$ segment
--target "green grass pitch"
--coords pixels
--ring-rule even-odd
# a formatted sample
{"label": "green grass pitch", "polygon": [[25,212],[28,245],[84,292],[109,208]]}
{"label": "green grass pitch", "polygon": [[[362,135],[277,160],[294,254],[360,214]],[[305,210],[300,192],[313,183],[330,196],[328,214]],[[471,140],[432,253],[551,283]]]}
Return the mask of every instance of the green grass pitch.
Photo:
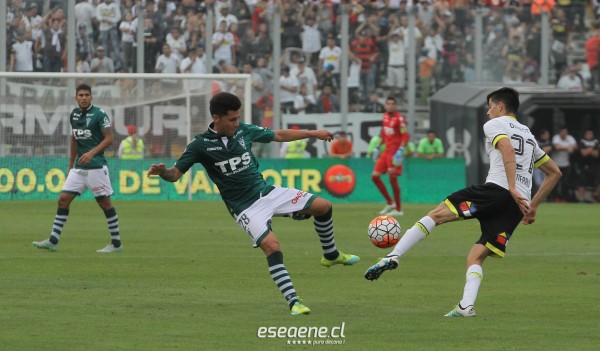
{"label": "green grass pitch", "polygon": [[[125,252],[120,254],[99,254],[94,251],[110,242],[103,214],[93,201],[74,201],[57,254],[35,249],[30,242],[47,238],[56,208],[55,201],[1,202],[0,235],[0,350],[295,350],[318,349],[341,350],[597,350],[600,344],[600,209],[597,205],[545,204],[539,208],[538,220],[533,226],[520,226],[511,241],[506,259],[488,259],[484,267],[484,279],[476,306],[478,317],[467,319],[442,318],[463,295],[465,256],[480,232],[476,220],[442,225],[403,258],[397,271],[385,273],[379,281],[369,282],[362,277],[365,269],[388,251],[376,248],[368,241],[367,226],[382,205],[376,204],[335,204],[334,213],[336,240],[339,249],[362,256],[357,266],[324,268],[319,265],[321,249],[311,221],[298,222],[277,217],[272,226],[282,245],[286,266],[302,299],[313,311],[307,316],[290,316],[284,301],[268,274],[266,261],[260,249],[253,249],[247,235],[234,223],[221,202],[141,202],[116,200]],[[258,338],[260,327],[330,328],[344,324],[344,338],[330,339],[315,337]],[[406,205],[400,223],[405,230],[435,205]],[[294,344],[298,341],[324,342],[329,339],[343,344]]]}

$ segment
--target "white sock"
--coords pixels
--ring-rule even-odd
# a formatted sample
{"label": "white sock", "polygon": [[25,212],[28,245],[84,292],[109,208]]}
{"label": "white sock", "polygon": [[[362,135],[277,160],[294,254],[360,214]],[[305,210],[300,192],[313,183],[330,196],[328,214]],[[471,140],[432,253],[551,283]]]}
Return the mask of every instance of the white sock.
{"label": "white sock", "polygon": [[426,237],[436,226],[435,222],[430,216],[425,216],[417,222],[414,226],[407,230],[393,250],[388,256],[392,255],[396,255],[400,257],[404,254],[420,241]]}
{"label": "white sock", "polygon": [[474,305],[476,298],[477,298],[478,290],[483,279],[483,274],[482,267],[477,264],[473,264],[467,269],[466,278],[466,283],[464,289],[463,297],[460,303],[460,307],[466,308],[467,306]]}

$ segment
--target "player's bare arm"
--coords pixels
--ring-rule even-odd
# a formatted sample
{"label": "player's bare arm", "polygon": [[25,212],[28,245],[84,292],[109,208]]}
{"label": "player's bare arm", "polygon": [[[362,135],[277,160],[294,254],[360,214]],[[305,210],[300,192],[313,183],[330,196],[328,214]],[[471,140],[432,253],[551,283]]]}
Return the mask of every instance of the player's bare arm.
{"label": "player's bare arm", "polygon": [[509,187],[509,191],[512,196],[518,205],[522,213],[526,215],[529,210],[529,205],[527,200],[524,196],[520,194],[516,188],[516,157],[514,149],[511,144],[508,138],[502,138],[496,143],[496,148],[501,152],[503,160],[508,183]]}
{"label": "player's bare arm", "polygon": [[550,159],[539,167],[546,175],[534,197],[531,202],[529,211],[522,220],[522,224],[531,224],[535,222],[536,211],[538,206],[543,202],[562,177],[562,173],[556,164],[552,159]]}
{"label": "player's bare arm", "polygon": [[330,141],[335,137],[332,133],[326,130],[304,130],[284,129],[279,130],[274,130],[275,136],[273,140],[279,142],[287,142],[297,140],[314,137],[320,140]]}
{"label": "player's bare arm", "polygon": [[113,131],[112,133],[112,128],[105,128],[101,130],[104,138],[98,145],[86,153],[85,153],[79,158],[78,163],[82,165],[86,165],[95,155],[103,151],[107,148],[113,144],[114,140]]}
{"label": "player's bare arm", "polygon": [[170,182],[176,182],[182,175],[181,171],[175,167],[166,168],[163,162],[159,164],[152,164],[147,173],[148,178],[152,175],[158,175],[163,179]]}
{"label": "player's bare arm", "polygon": [[71,134],[70,141],[70,149],[69,160],[68,169],[71,170],[74,166],[75,160],[77,153],[77,142],[74,136],[72,135]]}

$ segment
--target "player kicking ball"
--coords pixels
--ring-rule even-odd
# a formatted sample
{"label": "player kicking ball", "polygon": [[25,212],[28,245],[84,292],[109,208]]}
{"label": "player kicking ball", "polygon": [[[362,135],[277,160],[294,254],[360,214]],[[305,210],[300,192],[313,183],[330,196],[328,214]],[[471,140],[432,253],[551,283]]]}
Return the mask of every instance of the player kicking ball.
{"label": "player kicking ball", "polygon": [[[431,233],[439,225],[461,219],[478,219],[482,233],[480,238],[472,247],[467,257],[466,268],[466,282],[462,299],[445,317],[472,317],[476,315],[474,305],[483,276],[482,265],[487,256],[504,258],[507,243],[519,223],[532,224],[535,220],[537,209],[558,182],[561,176],[560,170],[538,145],[528,127],[518,122],[515,116],[519,106],[518,92],[510,88],[502,88],[489,94],[487,100],[489,121],[484,124],[485,146],[490,159],[490,167],[485,184],[466,188],[453,193],[406,232],[391,253],[369,268],[364,275],[367,280],[377,280],[385,271],[397,268],[400,258],[416,244]],[[534,166],[539,168],[547,175],[535,196],[531,199],[532,174]]]}
{"label": "player kicking ball", "polygon": [[290,276],[283,263],[283,255],[278,241],[271,228],[271,220],[273,216],[287,216],[297,219],[307,219],[314,215],[314,227],[319,237],[323,252],[321,265],[328,267],[335,265],[353,265],[359,261],[358,256],[343,253],[336,248],[333,229],[332,206],[330,202],[317,196],[297,189],[278,187],[267,184],[258,169],[258,163],[251,150],[253,142],[268,143],[272,141],[285,142],[313,137],[322,140],[331,141],[334,135],[326,130],[272,130],[239,122],[241,103],[238,97],[229,93],[218,93],[211,99],[209,109],[213,119],[206,132],[197,136],[187,147],[173,167],[167,169],[164,164],[151,164],[147,176],[156,175],[169,182],[175,182],[196,163],[201,163],[211,179],[218,187],[222,198],[227,208],[236,221],[252,239],[254,247],[260,247],[266,256],[271,277],[286,300],[292,315],[308,314],[311,310],[299,300]]}

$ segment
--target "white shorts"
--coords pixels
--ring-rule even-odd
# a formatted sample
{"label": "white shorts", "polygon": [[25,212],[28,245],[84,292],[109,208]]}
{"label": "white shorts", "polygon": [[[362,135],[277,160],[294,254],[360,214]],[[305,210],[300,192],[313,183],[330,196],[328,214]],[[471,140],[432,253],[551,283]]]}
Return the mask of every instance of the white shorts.
{"label": "white shorts", "polygon": [[271,231],[271,220],[273,216],[291,216],[296,212],[300,211],[310,206],[316,195],[292,188],[275,187],[272,191],[265,196],[261,197],[248,208],[235,218],[236,222],[244,229],[253,241],[253,246],[258,247],[263,238]]}
{"label": "white shorts", "polygon": [[111,185],[107,166],[104,166],[99,169],[71,169],[65,181],[62,191],[63,192],[71,193],[79,195],[83,193],[86,189],[90,189],[93,193],[95,197],[111,196],[114,193]]}
{"label": "white shorts", "polygon": [[387,83],[390,88],[396,87],[397,88],[404,88],[406,79],[405,72],[405,68],[403,67],[394,67],[388,66],[387,75]]}

